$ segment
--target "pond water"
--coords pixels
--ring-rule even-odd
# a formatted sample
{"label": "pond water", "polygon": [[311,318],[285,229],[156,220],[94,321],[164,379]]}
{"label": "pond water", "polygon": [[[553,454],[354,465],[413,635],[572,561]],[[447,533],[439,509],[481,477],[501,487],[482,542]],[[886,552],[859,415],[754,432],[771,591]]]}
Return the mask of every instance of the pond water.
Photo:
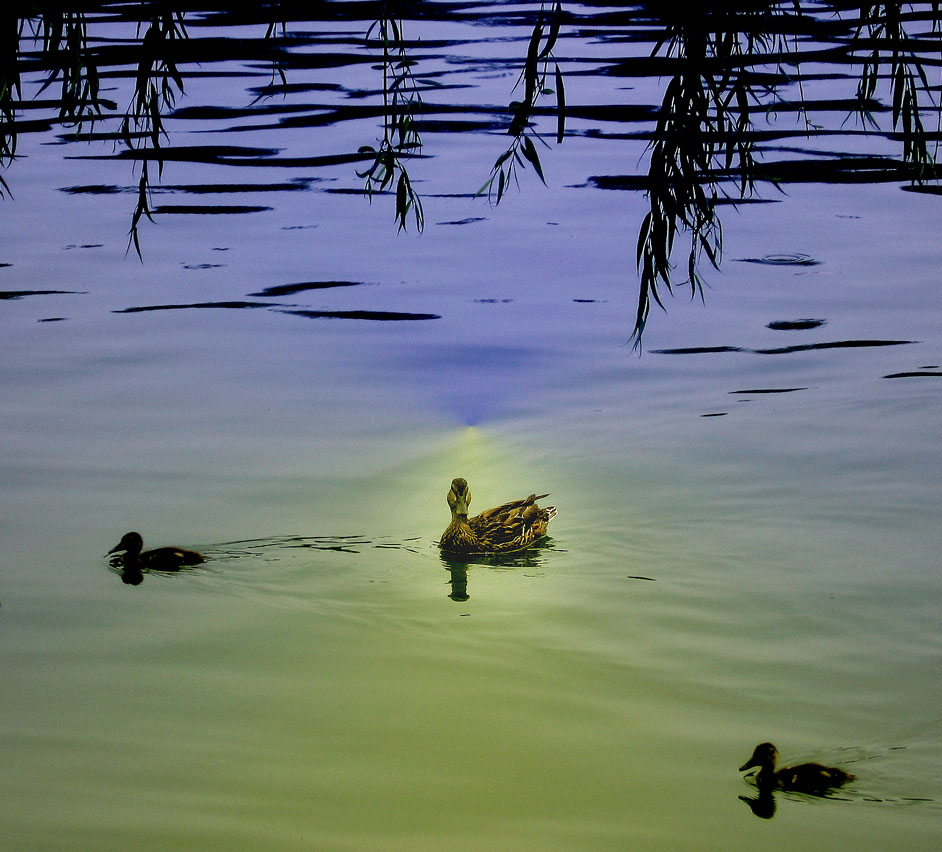
{"label": "pond water", "polygon": [[[646,199],[592,178],[638,174],[663,81],[648,69],[633,77],[608,72],[619,57],[649,55],[655,35],[588,6],[564,29],[555,54],[567,76],[568,136],[541,152],[546,188],[529,168],[497,207],[473,195],[505,146],[506,106],[530,32],[517,6],[449,7],[412,23],[426,72],[452,88],[425,101],[454,108],[431,110],[410,176],[424,203],[425,233],[397,233],[391,196],[362,197],[357,163],[313,161],[377,143],[381,71],[362,41],[369,18],[288,24],[287,95],[255,101],[273,71],[247,47],[262,40],[264,26],[210,14],[187,18],[192,58],[182,64],[186,93],[166,120],[166,149],[199,146],[213,156],[169,159],[153,179],[156,223],[140,223],[141,261],[127,245],[140,169],[108,140],[83,140],[53,121],[23,128],[0,206],[0,487],[4,552],[0,588],[0,796],[5,850],[551,850],[937,849],[942,821],[942,736],[940,732],[940,422],[939,197],[891,183],[804,182],[724,213],[724,260],[700,302],[681,291],[652,311],[640,353],[630,345],[636,302],[635,242]],[[545,546],[508,561],[449,562],[435,545],[449,518],[445,496],[453,476],[469,479],[478,509],[545,490],[559,509]],[[754,816],[755,788],[736,771],[762,740],[774,741],[786,761],[815,760],[848,768],[858,779],[829,799],[779,793],[773,820]],[[205,552],[205,565],[127,585],[102,555],[132,528],[150,545],[179,544]],[[787,144],[898,153],[894,140],[848,132],[848,137]],[[102,81],[102,94],[123,106],[131,97],[133,63]],[[132,24],[116,21],[96,31],[102,48],[135,37]],[[599,118],[590,104],[649,108]],[[44,74],[24,77],[24,102],[37,96]]]}

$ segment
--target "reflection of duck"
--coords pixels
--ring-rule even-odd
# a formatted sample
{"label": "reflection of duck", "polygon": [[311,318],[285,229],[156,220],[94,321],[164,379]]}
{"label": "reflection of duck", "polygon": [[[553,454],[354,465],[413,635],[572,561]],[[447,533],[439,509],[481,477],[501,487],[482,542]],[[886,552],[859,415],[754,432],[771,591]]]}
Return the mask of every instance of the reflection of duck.
{"label": "reflection of duck", "polygon": [[143,540],[140,534],[136,532],[129,532],[123,536],[120,543],[110,550],[106,556],[124,551],[120,559],[124,567],[139,570],[143,568],[160,571],[175,571],[184,566],[201,564],[206,560],[201,554],[194,551],[175,547],[162,547],[142,552]]}
{"label": "reflection of duck", "polygon": [[776,809],[775,798],[770,788],[759,789],[758,796],[752,798],[744,796],[738,796],[739,800],[747,804],[755,816],[764,819],[770,819],[774,816]]}
{"label": "reflection of duck", "polygon": [[755,780],[760,792],[778,789],[823,796],[831,789],[839,787],[856,777],[837,767],[828,767],[815,763],[807,763],[775,770],[778,754],[777,749],[769,742],[757,745],[751,758],[740,767],[740,772],[758,766]]}
{"label": "reflection of duck", "polygon": [[463,478],[455,478],[452,483],[447,498],[452,517],[451,522],[442,535],[439,544],[443,550],[454,553],[477,554],[505,553],[526,548],[546,534],[548,522],[556,515],[556,506],[541,507],[535,502],[549,495],[531,495],[525,499],[508,502],[468,519],[468,510],[471,500],[471,493],[467,483]]}
{"label": "reflection of duck", "polygon": [[451,590],[448,597],[457,602],[464,602],[468,600],[470,596],[467,591],[468,579],[467,563],[461,562],[457,562],[446,566],[450,574],[450,586]]}

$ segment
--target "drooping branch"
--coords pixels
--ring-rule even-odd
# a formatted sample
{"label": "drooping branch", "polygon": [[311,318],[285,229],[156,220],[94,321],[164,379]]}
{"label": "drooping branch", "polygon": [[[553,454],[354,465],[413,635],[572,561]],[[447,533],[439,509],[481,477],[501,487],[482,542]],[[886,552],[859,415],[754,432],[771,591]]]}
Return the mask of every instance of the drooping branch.
{"label": "drooping branch", "polygon": [[[541,98],[549,94],[555,94],[557,119],[556,143],[561,143],[565,133],[565,92],[563,75],[558,64],[553,57],[553,51],[558,39],[563,16],[561,0],[555,0],[549,15],[541,6],[539,18],[531,33],[523,68],[515,86],[515,91],[523,84],[523,99],[510,102],[511,121],[507,132],[513,139],[495,162],[488,180],[478,191],[477,196],[486,193],[499,203],[511,182],[518,183],[517,169],[530,165],[545,185],[545,176],[534,139],[545,145],[542,138],[532,129],[533,117]],[[549,77],[551,63],[554,76]],[[555,88],[550,87],[550,78]]]}

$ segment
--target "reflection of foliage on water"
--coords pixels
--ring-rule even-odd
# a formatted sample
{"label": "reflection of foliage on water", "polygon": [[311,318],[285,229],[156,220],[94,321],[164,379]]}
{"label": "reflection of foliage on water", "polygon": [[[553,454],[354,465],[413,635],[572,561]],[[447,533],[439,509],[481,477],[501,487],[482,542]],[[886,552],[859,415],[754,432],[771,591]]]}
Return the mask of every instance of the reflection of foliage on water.
{"label": "reflection of foliage on water", "polygon": [[[857,95],[859,115],[874,129],[880,129],[869,109],[876,93],[881,66],[887,63],[880,57],[887,54],[889,58],[893,118],[893,128],[901,132],[902,136],[905,162],[913,167],[913,181],[929,176],[929,167],[934,165],[934,160],[928,149],[927,138],[922,122],[919,98],[920,86],[931,102],[930,87],[923,65],[910,46],[914,43],[904,27],[902,4],[891,4],[876,4],[866,7],[855,40],[864,48],[869,47],[870,54],[863,67]],[[932,33],[938,32],[940,7],[938,2],[932,4],[934,11],[932,22]],[[861,35],[865,27],[867,31],[867,40]]]}
{"label": "reflection of foliage on water", "polygon": [[[682,282],[693,295],[703,295],[702,260],[718,268],[724,247],[718,205],[746,201],[763,182],[779,186],[800,181],[926,181],[938,175],[929,144],[942,132],[925,130],[925,113],[938,109],[924,68],[939,64],[939,3],[813,4],[714,0],[698,6],[650,3],[602,13],[588,6],[564,8],[560,0],[529,4],[505,19],[506,24],[525,27],[518,54],[504,63],[521,70],[508,108],[456,103],[423,105],[422,94],[449,89],[434,78],[452,72],[427,69],[427,56],[416,57],[417,40],[405,36],[403,26],[419,31],[419,22],[474,23],[486,14],[476,7],[380,0],[366,4],[332,4],[329,14],[307,4],[278,3],[232,14],[185,3],[96,4],[92,7],[42,4],[0,18],[0,169],[16,158],[16,132],[48,127],[50,121],[17,122],[21,106],[21,77],[42,74],[40,93],[58,83],[58,122],[79,129],[113,120],[112,132],[75,135],[115,142],[140,170],[128,242],[140,256],[139,223],[154,216],[150,198],[153,162],[159,173],[170,155],[165,120],[184,91],[182,67],[200,61],[271,61],[271,82],[244,112],[278,113],[258,101],[293,85],[302,91],[308,80],[290,80],[299,69],[332,68],[338,77],[359,63],[376,61],[383,85],[365,93],[332,80],[326,87],[382,101],[359,109],[333,104],[302,105],[292,127],[321,127],[377,115],[382,134],[376,144],[304,161],[316,166],[360,161],[365,195],[386,191],[395,198],[395,218],[401,231],[411,217],[421,231],[425,216],[407,167],[424,151],[420,128],[436,130],[436,115],[461,109],[485,115],[484,132],[506,129],[510,138],[479,191],[499,201],[521,170],[530,168],[545,182],[539,147],[564,138],[565,122],[593,116],[592,105],[567,106],[561,66],[574,75],[657,75],[664,85],[653,124],[628,135],[649,140],[647,175],[630,181],[630,188],[645,190],[648,205],[636,243],[639,289],[634,335],[639,340],[652,306],[678,286],[673,255],[677,239],[690,238]],[[800,134],[812,138],[850,131],[834,129],[832,114],[858,118],[863,132],[885,137],[900,145],[900,159],[806,150],[797,161],[759,155],[772,141]],[[553,57],[559,43],[584,44],[654,41],[649,58],[626,51],[609,58]],[[192,29],[217,15],[223,26],[259,26],[258,38],[187,40],[184,15],[193,15]],[[102,78],[131,78],[134,90],[125,113],[100,95]],[[245,163],[278,154],[274,149],[251,149],[230,158],[174,150],[180,161]],[[827,77],[850,78],[857,88],[844,99],[814,99],[812,86]],[[338,21],[351,21],[352,30],[324,43],[345,45],[317,66],[319,40]],[[137,24],[136,39],[88,38],[91,26]],[[312,22],[312,32],[287,33],[287,21]],[[850,69],[833,76],[817,71],[817,63]],[[640,117],[631,121],[650,122],[650,107],[638,103]],[[891,116],[891,131],[876,125],[881,111]],[[802,127],[788,130],[779,122],[793,115]],[[543,115],[555,113],[555,128],[540,126]],[[542,105],[544,97],[555,94],[555,110]],[[641,25],[641,39],[625,35]],[[0,196],[10,192],[0,176]],[[595,64],[583,73],[580,61]],[[438,126],[454,131],[458,122]]]}
{"label": "reflection of foliage on water", "polygon": [[[42,54],[48,75],[39,92],[41,93],[59,79],[60,95],[58,102],[58,116],[63,123],[81,125],[82,121],[100,115],[102,103],[99,99],[99,75],[94,62],[89,60],[85,13],[78,11],[46,10],[41,12],[39,22],[29,21],[34,36],[42,36]],[[16,104],[21,94],[18,63],[19,42],[25,22],[8,13],[3,16],[3,30],[0,45],[0,115],[6,127],[0,134],[0,166],[5,166],[16,156],[16,133],[12,129],[16,114]],[[0,177],[0,196],[7,185]]]}
{"label": "reflection of foliage on water", "polygon": [[[20,94],[18,55],[24,26],[29,26],[33,37],[41,40],[41,50],[36,65],[47,72],[47,78],[39,90],[40,94],[54,83],[59,82],[58,116],[63,125],[76,127],[78,133],[86,122],[92,125],[106,116],[102,109],[115,110],[117,104],[100,96],[99,52],[89,46],[88,33],[89,17],[83,12],[55,7],[39,9],[34,18],[20,20],[8,15],[3,17],[6,27],[0,48],[0,115],[5,125],[0,135],[0,166],[14,158],[16,145],[14,93]],[[164,134],[163,115],[173,107],[176,93],[183,93],[182,77],[174,62],[173,42],[186,38],[182,12],[161,4],[141,4],[143,12],[154,10],[150,20],[143,13],[138,23],[138,35],[146,27],[138,48],[138,65],[133,99],[123,116],[117,136],[131,151],[147,144],[157,152]],[[153,219],[149,199],[150,182],[147,157],[142,157],[137,201],[129,232],[129,242],[140,256],[138,226],[141,218]],[[160,154],[150,156],[162,170]],[[0,190],[6,186],[0,177]]]}
{"label": "reflection of foliage on water", "polygon": [[544,95],[556,93],[557,121],[556,142],[562,143],[565,130],[565,92],[563,76],[557,63],[553,62],[555,91],[547,86],[547,77],[553,49],[558,39],[562,18],[561,0],[556,0],[546,22],[543,8],[531,34],[523,68],[515,86],[515,91],[523,81],[523,99],[509,103],[512,119],[507,132],[514,138],[511,143],[495,162],[488,180],[477,193],[492,193],[495,180],[497,181],[496,200],[498,204],[511,180],[517,181],[516,169],[530,163],[543,183],[545,179],[540,159],[533,138],[545,145],[541,136],[532,128],[532,121],[538,102]]}
{"label": "reflection of foliage on water", "polygon": [[[804,117],[807,136],[823,130],[814,124],[801,85],[803,14],[800,4],[720,3],[706,4],[698,12],[687,8],[665,21],[665,33],[652,53],[664,50],[672,68],[649,147],[650,159],[646,194],[650,205],[638,235],[637,255],[640,283],[634,338],[640,340],[652,301],[663,307],[659,287],[673,291],[673,246],[679,230],[690,234],[685,283],[694,295],[703,295],[703,281],[698,267],[703,255],[718,269],[722,254],[722,230],[716,206],[731,195],[725,187],[735,183],[734,201],[751,195],[759,178],[776,183],[774,173],[758,169],[754,149],[757,135],[752,116],[792,110]],[[894,126],[903,143],[903,162],[913,183],[936,175],[920,113],[920,90],[931,103],[930,86],[903,20],[918,21],[916,16],[903,17],[901,3],[860,6],[857,28],[845,46],[845,56],[839,61],[854,62],[857,51],[870,51],[862,69],[856,97],[856,110],[870,128],[879,130],[872,113],[878,82],[888,64]],[[785,66],[798,68],[799,99],[796,104],[784,104],[777,90],[793,81]],[[933,2],[932,31],[937,32],[939,4]],[[771,79],[760,68],[775,65]]]}
{"label": "reflection of foliage on water", "polygon": [[[5,15],[0,22],[0,122],[9,127],[15,119],[15,103],[21,97],[17,58],[19,38],[19,29],[16,19]],[[0,132],[0,168],[5,167],[12,159],[15,154],[16,142],[15,134],[7,132]],[[0,174],[0,199],[9,188]]]}
{"label": "reflection of foliage on water", "polygon": [[60,81],[59,117],[68,123],[76,123],[80,125],[83,119],[90,119],[101,114],[101,104],[98,99],[100,81],[97,66],[90,56],[87,37],[87,21],[84,12],[52,9],[41,12],[42,53],[48,64],[49,76],[41,88],[40,93],[56,81]]}
{"label": "reflection of foliage on water", "polygon": [[[159,152],[162,137],[165,133],[163,122],[164,111],[173,108],[176,93],[185,93],[182,77],[174,61],[174,43],[187,37],[182,12],[165,9],[155,14],[149,22],[140,46],[140,53],[133,100],[121,122],[120,135],[130,151],[147,142],[154,152]],[[138,226],[143,216],[153,221],[149,200],[148,158],[144,156],[141,160],[141,172],[138,187],[138,197],[129,232],[129,238],[139,256],[141,255]],[[158,176],[162,175],[163,161],[158,154],[154,157],[158,167]]]}
{"label": "reflection of foliage on water", "polygon": [[641,278],[635,332],[641,337],[652,299],[663,307],[658,291],[659,284],[672,289],[671,256],[678,229],[690,232],[691,244],[687,263],[688,281],[693,291],[702,294],[702,281],[697,266],[702,253],[718,268],[722,250],[722,229],[715,210],[720,188],[716,165],[722,156],[724,168],[738,174],[740,198],[752,191],[754,161],[749,102],[754,94],[744,59],[758,51],[768,51],[777,40],[742,29],[743,20],[735,20],[736,27],[721,31],[714,28],[718,22],[709,12],[690,12],[669,26],[662,41],[677,70],[667,84],[650,147],[649,177],[647,195],[651,206],[642,223],[637,246],[637,261]]}
{"label": "reflection of foliage on water", "polygon": [[[387,4],[383,2],[382,15],[371,27],[366,36],[368,42],[375,31],[382,48],[383,98],[383,135],[378,148],[363,145],[358,152],[373,157],[373,164],[357,175],[365,180],[365,189],[370,199],[375,188],[386,192],[395,182],[396,202],[396,217],[400,231],[406,229],[408,216],[411,210],[418,231],[424,228],[424,214],[420,198],[413,188],[405,162],[419,153],[423,144],[416,125],[416,114],[422,105],[419,84],[411,72],[417,61],[408,56],[408,47],[403,38],[401,22],[388,14]],[[423,81],[425,85],[433,85],[428,81]]]}

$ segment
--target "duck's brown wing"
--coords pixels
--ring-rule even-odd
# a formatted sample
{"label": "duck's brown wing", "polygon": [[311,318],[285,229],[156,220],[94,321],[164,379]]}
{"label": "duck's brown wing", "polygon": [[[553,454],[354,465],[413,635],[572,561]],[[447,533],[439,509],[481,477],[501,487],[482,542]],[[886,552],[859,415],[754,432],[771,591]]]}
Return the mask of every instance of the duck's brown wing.
{"label": "duck's brown wing", "polygon": [[474,527],[475,523],[483,523],[498,518],[504,518],[508,519],[532,509],[538,511],[538,507],[534,505],[536,501],[548,497],[548,493],[540,495],[532,494],[523,499],[509,502],[487,510],[470,519],[469,523]]}
{"label": "duck's brown wing", "polygon": [[485,511],[469,520],[469,524],[477,538],[489,548],[495,551],[515,550],[528,546],[532,541],[546,534],[546,524],[552,515],[537,505],[536,501],[549,495],[530,494],[526,499],[509,502]]}
{"label": "duck's brown wing", "polygon": [[533,523],[520,515],[513,515],[486,520],[474,529],[475,534],[479,541],[490,551],[515,550],[527,546],[537,537]]}

